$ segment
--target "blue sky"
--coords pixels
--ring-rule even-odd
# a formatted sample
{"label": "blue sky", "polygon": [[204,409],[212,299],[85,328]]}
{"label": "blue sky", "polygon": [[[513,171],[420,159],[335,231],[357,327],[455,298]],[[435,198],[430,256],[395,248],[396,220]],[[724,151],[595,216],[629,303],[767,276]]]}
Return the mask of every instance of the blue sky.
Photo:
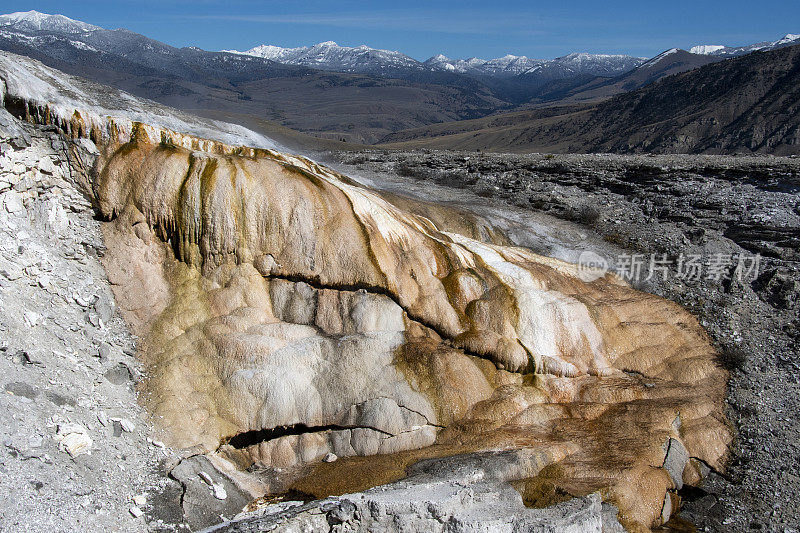
{"label": "blue sky", "polygon": [[186,0],[19,1],[2,0],[0,12],[36,10],[49,13],[57,13],[108,28],[123,27],[175,46],[198,46],[207,50],[246,49],[262,43],[284,46],[299,46],[330,40],[347,45],[366,44],[373,47],[399,50],[421,60],[440,52],[452,57],[497,57],[508,53],[548,59],[576,51],[621,53],[650,57],[670,47],[687,47],[697,44],[744,44],[780,38],[787,33],[800,33],[800,3],[796,0],[748,2],[734,0],[718,1],[603,1],[547,2],[450,0],[439,2],[410,1],[398,2],[318,1]]}

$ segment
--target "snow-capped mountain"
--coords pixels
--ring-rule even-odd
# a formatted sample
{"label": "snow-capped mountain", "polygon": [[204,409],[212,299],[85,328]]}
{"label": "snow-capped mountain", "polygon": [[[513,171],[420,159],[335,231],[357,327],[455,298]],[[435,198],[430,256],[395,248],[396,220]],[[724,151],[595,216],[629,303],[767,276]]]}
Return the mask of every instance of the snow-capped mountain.
{"label": "snow-capped mountain", "polygon": [[[680,53],[681,51],[677,48],[672,48],[661,53],[646,61],[639,66],[642,68],[648,68],[660,63],[665,59],[669,57]],[[690,51],[689,53],[697,54],[699,52],[694,52]]]}
{"label": "snow-capped mountain", "polygon": [[526,74],[546,73],[553,79],[590,75],[595,76],[612,77],[634,69],[646,61],[646,58],[642,58],[622,55],[574,53],[548,61],[544,61],[528,70]]}
{"label": "snow-capped mountain", "polygon": [[33,11],[0,15],[0,49],[46,61],[55,61],[62,68],[72,64],[78,73],[88,69],[123,72],[129,75],[164,75],[201,81],[215,78],[228,79],[243,72],[253,75],[268,76],[280,71],[298,70],[298,67],[286,66],[254,57],[208,52],[195,47],[176,48],[124,29],[109,30],[60,15],[51,15]]}
{"label": "snow-capped mountain", "polygon": [[701,55],[711,55],[717,52],[726,48],[724,45],[698,45],[691,47],[688,51],[691,53]]}
{"label": "snow-capped mountain", "polygon": [[[398,51],[378,49],[367,46],[341,46],[331,40],[310,46],[290,48],[271,45],[261,45],[246,51],[226,50],[221,53],[204,51],[196,48],[176,49],[125,30],[108,30],[63,16],[30,11],[0,15],[0,40],[12,40],[38,49],[67,48],[72,50],[65,58],[80,51],[116,55],[152,66],[192,54],[192,61],[237,63],[235,58],[241,58],[239,69],[260,61],[258,69],[268,63],[312,68],[318,70],[366,74],[387,77],[440,76],[443,72],[475,77],[510,78],[520,77],[537,85],[551,81],[590,76],[613,77],[629,72],[646,63],[646,59],[624,55],[574,53],[553,59],[537,59],[511,54],[492,59],[452,59],[440,54],[421,62]],[[724,58],[740,55],[755,50],[767,50],[800,43],[800,35],[789,34],[780,40],[739,47],[716,45],[697,45],[689,51],[694,54]],[[661,55],[649,61],[661,59]]]}
{"label": "snow-capped mountain", "polygon": [[377,74],[404,71],[440,71],[471,75],[498,77],[511,77],[526,73],[536,73],[536,69],[557,68],[564,71],[564,76],[575,75],[616,75],[639,66],[645,59],[622,55],[587,54],[577,53],[550,60],[536,59],[509,54],[502,57],[488,60],[479,58],[451,59],[439,53],[422,63],[398,51],[376,49],[363,45],[355,47],[341,46],[334,42],[329,41],[306,47],[287,48],[271,45],[261,45],[246,51],[228,50],[224,52],[260,57],[285,64],[298,65],[324,70]]}
{"label": "snow-capped mountain", "polygon": [[676,48],[672,48],[661,53],[631,70],[621,75],[613,77],[597,77],[588,81],[569,88],[565,92],[557,93],[558,98],[565,102],[588,102],[600,100],[622,93],[632,91],[651,84],[665,77],[701,67],[708,64],[724,60],[724,58],[695,54]]}
{"label": "snow-capped mountain", "polygon": [[377,74],[388,73],[405,70],[425,70],[422,64],[409,56],[396,51],[374,49],[364,45],[355,47],[341,46],[331,40],[307,47],[286,48],[270,45],[261,45],[243,52],[235,50],[227,50],[223,52],[259,57],[285,64],[304,66],[324,70]]}
{"label": "snow-capped mountain", "polygon": [[558,77],[581,75],[613,76],[632,69],[642,63],[645,59],[622,55],[576,53],[551,60],[537,59],[508,54],[502,57],[487,60],[478,58],[452,59],[440,54],[421,62],[397,51],[376,49],[363,45],[356,47],[341,46],[334,42],[329,41],[306,47],[287,48],[271,45],[261,45],[246,51],[228,50],[224,52],[254,56],[286,64],[306,66],[323,70],[377,74],[404,71],[439,71],[478,76],[511,77],[526,73],[536,73],[538,69],[561,73]]}
{"label": "snow-capped mountain", "polygon": [[731,57],[742,55],[756,51],[766,51],[797,44],[800,44],[800,34],[788,34],[781,39],[774,41],[766,41],[745,46],[731,47],[723,45],[698,45],[690,48],[689,52],[696,54],[716,56]]}
{"label": "snow-capped mountain", "polygon": [[[437,95],[457,88],[466,100],[458,104],[469,110],[446,118],[468,117],[527,102],[534,98],[550,101],[577,90],[580,95],[590,91],[592,99],[634,89],[653,82],[668,74],[680,72],[755,50],[767,50],[800,43],[800,35],[790,34],[779,40],[742,47],[727,47],[720,45],[700,45],[687,52],[673,48],[649,60],[623,55],[575,53],[552,59],[539,59],[510,54],[492,59],[452,59],[440,54],[422,62],[400,52],[362,46],[342,46],[332,41],[292,48],[264,44],[243,52],[234,50],[218,52],[207,51],[194,47],[176,48],[124,29],[109,30],[62,16],[30,11],[0,15],[0,49],[32,57],[77,74],[90,74],[101,82],[120,83],[122,88],[144,96],[161,98],[172,105],[189,106],[205,100],[195,92],[194,85],[219,87],[234,81],[235,101],[250,102],[253,97],[243,86],[244,82],[282,79],[282,87],[297,88],[310,76],[322,76],[319,70],[343,74],[332,82],[328,73],[325,81],[340,89],[356,83],[358,87],[370,87],[379,82],[362,80],[354,83],[352,75],[363,75],[392,80],[405,86],[434,87]],[[371,93],[367,99],[384,97]]]}
{"label": "snow-capped mountain", "polygon": [[0,16],[0,27],[5,29],[11,27],[18,30],[31,31],[49,31],[62,33],[75,34],[86,33],[102,29],[100,27],[71,19],[62,15],[54,15],[46,14],[31,10],[26,12],[17,12]]}
{"label": "snow-capped mountain", "polygon": [[475,75],[502,76],[516,76],[546,62],[546,60],[531,59],[525,56],[517,56],[509,54],[500,58],[487,60],[478,58],[460,59],[452,59],[440,54],[427,59],[424,64],[433,69]]}

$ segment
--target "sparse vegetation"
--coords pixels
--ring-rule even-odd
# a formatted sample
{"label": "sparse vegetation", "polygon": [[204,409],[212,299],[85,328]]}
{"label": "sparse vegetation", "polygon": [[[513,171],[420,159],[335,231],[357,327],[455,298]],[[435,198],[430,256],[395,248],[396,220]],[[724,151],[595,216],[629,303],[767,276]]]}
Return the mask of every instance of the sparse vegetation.
{"label": "sparse vegetation", "polygon": [[735,344],[732,344],[722,347],[719,353],[719,361],[722,366],[729,371],[739,370],[743,370],[747,367],[748,356],[747,351],[741,345]]}
{"label": "sparse vegetation", "polygon": [[399,176],[408,177],[419,179],[424,179],[428,178],[430,174],[428,170],[424,168],[412,165],[404,161],[395,164],[395,171]]}
{"label": "sparse vegetation", "polygon": [[595,227],[601,217],[601,211],[597,206],[590,204],[585,204],[574,209],[569,210],[565,217],[588,227]]}

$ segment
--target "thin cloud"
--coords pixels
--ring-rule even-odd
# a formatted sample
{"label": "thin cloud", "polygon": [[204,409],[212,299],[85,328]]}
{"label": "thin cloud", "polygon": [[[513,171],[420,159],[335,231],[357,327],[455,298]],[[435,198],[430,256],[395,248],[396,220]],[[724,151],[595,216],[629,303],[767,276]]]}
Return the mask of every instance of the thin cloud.
{"label": "thin cloud", "polygon": [[191,15],[177,15],[181,19],[229,21],[270,24],[289,24],[351,28],[360,28],[451,33],[451,34],[514,35],[544,35],[548,33],[547,27],[552,25],[552,21],[546,22],[535,15],[495,16],[487,17],[485,13],[459,13],[430,11],[411,15],[407,13],[387,12],[376,13],[310,14],[233,15],[229,14]]}

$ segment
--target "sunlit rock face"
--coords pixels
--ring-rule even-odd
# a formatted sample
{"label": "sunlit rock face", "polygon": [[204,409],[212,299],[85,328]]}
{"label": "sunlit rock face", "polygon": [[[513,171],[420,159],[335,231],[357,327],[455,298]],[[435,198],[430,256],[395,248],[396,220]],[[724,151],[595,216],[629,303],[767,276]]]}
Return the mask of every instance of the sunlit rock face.
{"label": "sunlit rock face", "polygon": [[[127,144],[109,144],[97,162],[91,187],[101,213],[108,218],[106,265],[120,304],[145,341],[143,354],[150,371],[145,400],[175,445],[216,449],[228,439],[238,439],[254,463],[281,468],[321,461],[329,452],[341,457],[389,454],[431,446],[433,456],[468,450],[531,448],[551,451],[552,467],[520,484],[520,489],[531,504],[549,504],[557,493],[586,494],[598,490],[620,506],[622,522],[631,527],[656,525],[668,517],[676,496],[669,492],[685,479],[695,482],[705,465],[722,469],[730,436],[721,409],[726,374],[714,363],[714,351],[696,320],[674,303],[633,290],[611,275],[584,283],[575,266],[508,246],[480,220],[439,208],[435,220],[395,205],[338,174],[307,160],[262,150],[244,155],[194,151],[137,136]],[[677,480],[663,467],[671,438],[689,450]],[[325,495],[321,481],[307,490]]]}
{"label": "sunlit rock face", "polygon": [[[447,457],[474,483],[473,473],[459,457],[479,458],[486,476],[514,484],[527,505],[542,506],[597,492],[620,508],[620,521],[632,531],[666,522],[679,501],[675,490],[684,483],[697,484],[708,468],[723,469],[731,436],[722,411],[726,373],[716,365],[714,349],[695,319],[675,304],[634,290],[610,274],[586,283],[575,266],[514,247],[490,222],[441,206],[381,195],[306,159],[262,149],[240,148],[224,143],[238,135],[234,128],[212,141],[189,135],[185,121],[142,107],[136,121],[123,114],[113,94],[89,110],[82,108],[99,91],[35,62],[1,56],[3,104],[20,118],[53,125],[76,142],[71,153],[72,167],[103,218],[107,252],[103,260],[121,311],[142,342],[139,351],[148,371],[142,398],[170,445],[203,448],[212,460],[298,473],[278,481],[235,478],[254,493],[292,488],[320,497],[357,491],[404,477],[420,460]],[[518,458],[511,466],[495,459],[502,453]],[[213,125],[193,126],[195,135],[205,135]],[[323,462],[332,452],[339,460]]]}

